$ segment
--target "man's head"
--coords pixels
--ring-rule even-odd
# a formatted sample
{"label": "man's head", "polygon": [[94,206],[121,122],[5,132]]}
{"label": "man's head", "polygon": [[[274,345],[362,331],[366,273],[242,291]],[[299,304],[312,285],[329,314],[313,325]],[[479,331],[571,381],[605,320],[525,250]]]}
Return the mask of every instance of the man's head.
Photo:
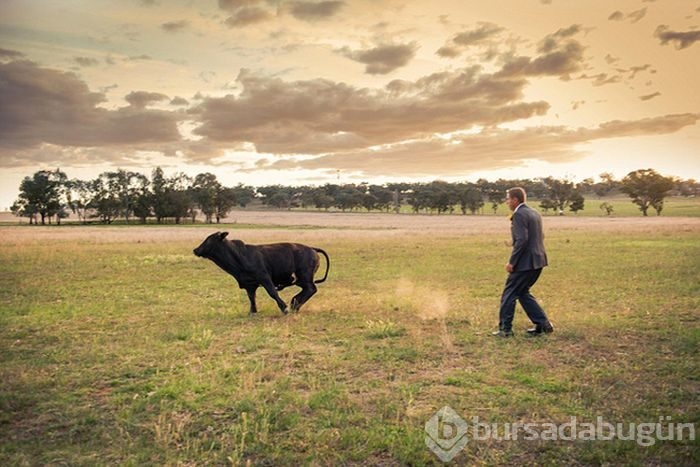
{"label": "man's head", "polygon": [[526,202],[526,193],[524,189],[519,187],[514,187],[507,190],[506,195],[506,203],[512,212],[519,205]]}

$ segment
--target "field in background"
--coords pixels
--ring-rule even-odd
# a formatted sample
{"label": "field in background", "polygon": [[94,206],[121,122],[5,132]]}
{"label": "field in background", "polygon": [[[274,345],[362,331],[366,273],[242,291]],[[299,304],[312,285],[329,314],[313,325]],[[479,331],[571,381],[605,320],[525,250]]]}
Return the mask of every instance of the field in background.
{"label": "field in background", "polygon": [[[626,196],[615,196],[599,199],[595,197],[586,199],[585,208],[577,213],[566,211],[563,217],[580,218],[603,217],[610,218],[643,217],[637,206]],[[254,215],[258,213],[264,216],[277,213],[283,215],[290,212],[303,215],[310,214],[352,214],[356,215],[363,214],[388,215],[388,213],[375,211],[369,212],[362,210],[343,213],[333,209],[328,211],[312,209],[276,209],[256,204],[244,209],[237,208],[231,211],[227,217],[221,221],[225,223],[237,222],[238,217]],[[668,197],[664,203],[664,208],[660,217],[700,217],[700,198],[690,197]],[[482,211],[474,215],[470,213],[463,216],[458,209],[450,214],[428,214],[423,212],[419,215],[413,214],[410,206],[404,204],[401,208],[401,214],[420,218],[424,215],[428,215],[441,218],[446,217],[502,217],[510,215],[506,204],[500,204],[495,214],[487,202]],[[16,217],[9,211],[0,212],[0,225],[27,224],[29,219]],[[599,207],[604,203],[608,203],[613,206],[613,212],[609,215]],[[63,223],[78,223],[78,218],[71,214]],[[547,217],[559,217],[557,212],[550,210],[542,214]],[[530,205],[539,210],[539,201],[532,199]],[[656,211],[649,209],[647,217],[657,217]],[[197,222],[204,222],[204,216],[197,216]],[[96,224],[100,221],[96,219],[91,219],[90,224]],[[132,223],[138,225],[138,219],[133,219]],[[155,219],[149,219],[149,223],[154,223]],[[121,218],[116,223],[124,223]],[[188,218],[182,222],[189,222]],[[165,222],[172,223],[172,219]],[[415,221],[402,221],[412,223]]]}
{"label": "field in background", "polygon": [[[700,284],[695,273],[700,260],[700,218],[604,218],[548,217],[545,221],[550,264],[534,291],[558,328],[553,335],[532,340],[521,335],[529,323],[520,309],[516,317],[517,338],[502,341],[492,338],[509,246],[508,220],[499,216],[390,216],[378,214],[239,212],[228,226],[142,226],[0,227],[0,452],[2,465],[142,465],[295,465],[304,464],[409,465],[442,464],[425,445],[425,423],[445,404],[469,421],[474,415],[486,423],[564,423],[570,420],[642,423],[700,421],[698,348],[700,312]],[[192,249],[212,230],[225,230],[247,242],[297,241],[324,248],[331,254],[331,277],[300,313],[283,317],[263,291],[258,291],[259,316],[247,317],[247,298],[232,279],[210,262],[192,256]],[[641,447],[635,441],[497,440],[471,440],[453,462],[464,465],[700,464],[698,441],[660,441]],[[288,301],[294,290],[288,288],[282,294]]]}

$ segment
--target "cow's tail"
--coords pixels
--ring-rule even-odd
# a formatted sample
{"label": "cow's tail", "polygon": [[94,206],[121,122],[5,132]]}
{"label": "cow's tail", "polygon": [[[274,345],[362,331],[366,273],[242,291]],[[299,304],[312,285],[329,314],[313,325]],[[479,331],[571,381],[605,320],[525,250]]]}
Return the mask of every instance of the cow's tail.
{"label": "cow's tail", "polygon": [[324,282],[327,279],[330,267],[330,260],[328,255],[323,249],[317,248],[314,247],[313,249],[324,256],[326,260],[326,270],[324,276],[320,279],[314,281],[315,284]]}

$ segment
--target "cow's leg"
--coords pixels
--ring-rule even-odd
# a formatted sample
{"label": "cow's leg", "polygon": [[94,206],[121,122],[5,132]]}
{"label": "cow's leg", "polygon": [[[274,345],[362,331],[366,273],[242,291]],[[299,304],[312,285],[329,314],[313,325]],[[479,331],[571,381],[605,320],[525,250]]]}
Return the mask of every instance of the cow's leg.
{"label": "cow's leg", "polygon": [[273,282],[269,278],[268,280],[263,281],[262,285],[265,289],[271,298],[275,300],[282,313],[287,314],[289,310],[287,304],[281,299]]}
{"label": "cow's leg", "polygon": [[291,302],[291,308],[293,312],[298,311],[301,307],[304,304],[316,293],[317,289],[316,285],[312,281],[299,285],[302,289],[298,294],[294,296]]}
{"label": "cow's leg", "polygon": [[256,313],[257,313],[256,300],[256,291],[258,286],[257,285],[255,286],[250,286],[246,288],[246,290],[250,303],[250,309],[249,314],[252,315]]}

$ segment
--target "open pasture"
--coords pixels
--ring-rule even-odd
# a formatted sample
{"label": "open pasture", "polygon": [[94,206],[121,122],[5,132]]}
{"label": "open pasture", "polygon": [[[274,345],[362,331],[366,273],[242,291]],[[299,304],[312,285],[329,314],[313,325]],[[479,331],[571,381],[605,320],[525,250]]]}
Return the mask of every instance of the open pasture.
{"label": "open pasture", "polygon": [[[541,423],[595,422],[597,417],[611,423],[700,423],[698,344],[700,340],[700,218],[544,218],[550,264],[533,290],[557,327],[553,335],[532,339],[522,336],[529,323],[518,307],[515,325],[518,336],[510,341],[493,338],[509,243],[508,221],[504,217],[242,212],[233,216],[234,224],[215,226],[122,226],[0,227],[0,461],[1,465],[439,465],[443,462],[425,445],[425,424],[442,406],[449,406],[469,423],[475,415],[486,424]],[[212,263],[195,257],[191,251],[206,235],[219,229],[250,243],[293,241],[321,247],[331,255],[330,277],[299,313],[283,316],[262,289],[258,291],[259,315],[250,318],[245,292]],[[640,444],[638,440],[526,439],[471,439],[452,462],[458,465],[509,465],[700,464],[698,441],[679,439]],[[296,288],[281,292],[288,301]]]}

